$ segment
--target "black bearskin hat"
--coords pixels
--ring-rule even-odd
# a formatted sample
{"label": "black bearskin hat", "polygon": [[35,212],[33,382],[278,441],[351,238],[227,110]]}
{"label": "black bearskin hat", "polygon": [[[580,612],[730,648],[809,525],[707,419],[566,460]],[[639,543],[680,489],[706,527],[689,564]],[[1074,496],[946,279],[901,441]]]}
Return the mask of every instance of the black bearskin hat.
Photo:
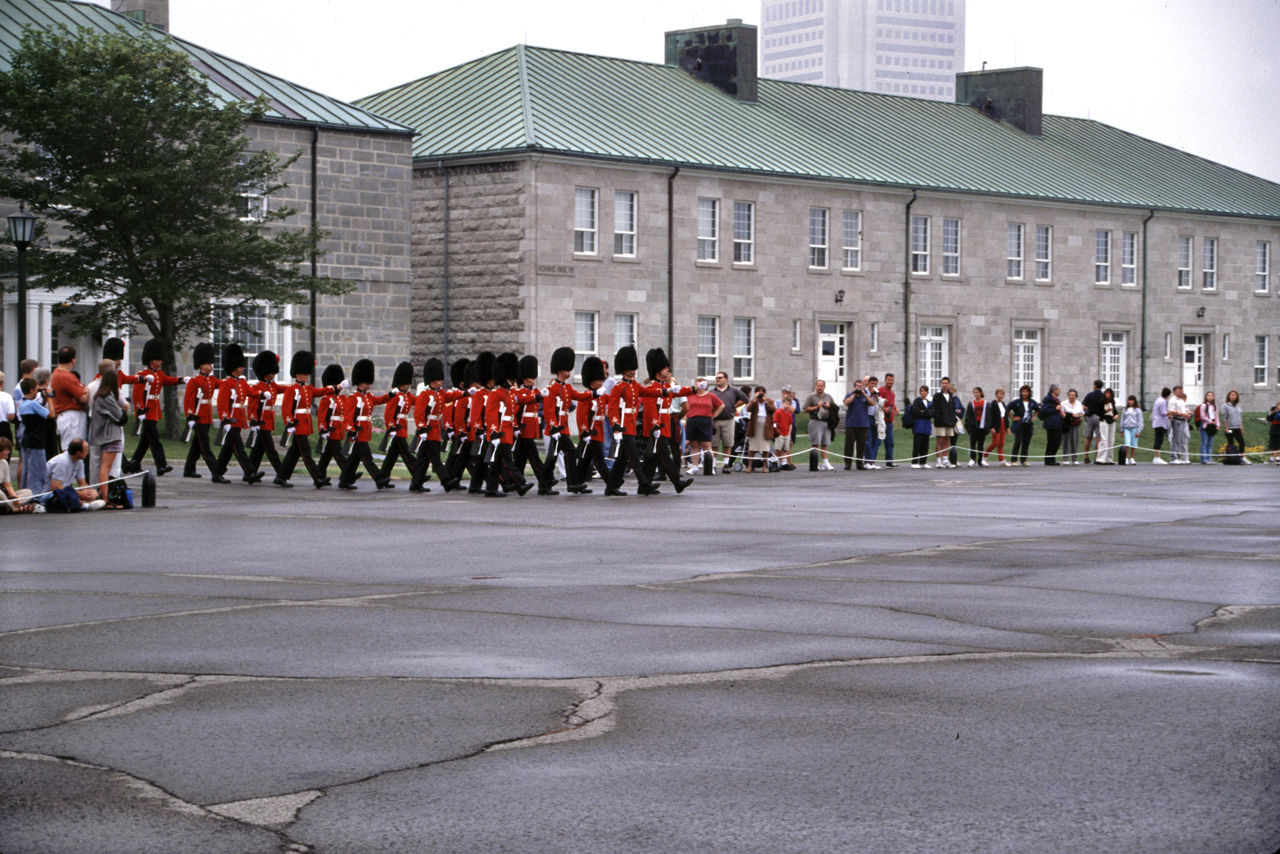
{"label": "black bearskin hat", "polygon": [[342,383],[345,379],[345,373],[342,367],[337,364],[331,364],[324,369],[321,379],[322,386],[329,387],[335,387]]}
{"label": "black bearskin hat", "polygon": [[476,369],[476,375],[478,383],[482,386],[487,386],[493,378],[493,368],[496,355],[490,351],[484,351],[479,354],[474,362]]}
{"label": "black bearskin hat", "polygon": [[306,375],[309,376],[313,375],[316,364],[315,356],[312,352],[304,350],[300,350],[293,355],[290,366],[290,376]]}
{"label": "black bearskin hat", "polygon": [[655,348],[649,350],[646,355],[646,364],[649,378],[656,378],[657,374],[664,369],[670,367],[670,361],[662,348]]}
{"label": "black bearskin hat", "polygon": [[592,356],[585,359],[581,370],[581,378],[583,386],[589,388],[593,382],[599,381],[603,382],[606,378],[602,361],[597,356]]}
{"label": "black bearskin hat", "polygon": [[215,357],[215,352],[212,344],[208,343],[201,343],[196,345],[193,351],[193,364],[197,369],[204,364],[213,364]]}
{"label": "black bearskin hat", "polygon": [[553,375],[563,371],[572,371],[575,364],[576,355],[574,349],[566,346],[555,349],[551,357],[549,370]]}
{"label": "black bearskin hat", "polygon": [[375,365],[370,359],[360,359],[354,365],[352,370],[351,379],[352,384],[358,386],[362,384],[373,384],[375,379]]}
{"label": "black bearskin hat", "polygon": [[396,368],[393,375],[392,386],[396,388],[405,385],[409,385],[413,383],[414,370],[413,365],[409,362],[405,361],[399,363]]}
{"label": "black bearskin hat", "polygon": [[617,351],[614,362],[614,369],[620,374],[630,371],[634,371],[638,369],[638,359],[636,351],[633,346],[626,346]]}
{"label": "black bearskin hat", "polygon": [[264,350],[255,355],[252,364],[252,369],[255,377],[259,380],[263,380],[269,375],[278,374],[279,370],[279,361],[277,356],[272,351]]}
{"label": "black bearskin hat", "polygon": [[431,358],[426,361],[423,370],[423,382],[429,385],[432,382],[444,380],[444,367],[442,361],[436,358]]}
{"label": "black bearskin hat", "polygon": [[478,366],[478,360],[466,361],[463,372],[464,378],[464,387],[468,388],[472,385],[480,385]]}
{"label": "black bearskin hat", "polygon": [[508,386],[516,379],[519,369],[519,358],[513,352],[504,352],[495,358],[493,373],[493,378],[497,386],[502,387]]}
{"label": "black bearskin hat", "polygon": [[539,364],[536,356],[530,354],[524,356],[519,360],[518,371],[518,377],[521,382],[527,379],[537,379],[539,372]]}
{"label": "black bearskin hat", "polygon": [[467,371],[472,360],[465,358],[460,358],[453,363],[450,369],[450,379],[454,387],[460,389],[464,389],[468,386]]}
{"label": "black bearskin hat", "polygon": [[228,374],[240,368],[246,367],[246,359],[242,349],[237,343],[232,343],[225,346],[223,352],[222,366],[224,373]]}
{"label": "black bearskin hat", "polygon": [[[145,342],[142,351],[142,364],[146,365],[153,361],[162,361],[164,357],[164,349],[161,340],[152,338]],[[109,356],[105,356],[105,349],[104,352],[104,358],[116,358]]]}
{"label": "black bearskin hat", "polygon": [[[103,345],[102,358],[105,360],[122,361],[124,357],[124,341],[117,337],[111,337],[106,340]],[[162,358],[158,356],[155,358]]]}

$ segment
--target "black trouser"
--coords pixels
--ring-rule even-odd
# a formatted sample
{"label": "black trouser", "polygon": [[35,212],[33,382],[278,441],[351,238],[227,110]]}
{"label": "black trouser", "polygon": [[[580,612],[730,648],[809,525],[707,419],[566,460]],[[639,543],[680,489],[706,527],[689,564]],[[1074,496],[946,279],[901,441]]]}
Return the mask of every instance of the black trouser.
{"label": "black trouser", "polygon": [[336,461],[339,467],[340,472],[346,468],[348,461],[348,456],[342,449],[341,441],[330,438],[323,438],[321,442],[322,450],[316,468],[322,477],[326,477],[330,461]]}
{"label": "black trouser", "polygon": [[241,428],[233,426],[226,433],[223,446],[217,461],[219,476],[224,476],[233,454],[241,468],[244,476],[250,475],[254,470],[248,459],[241,435]]}
{"label": "black trouser", "polygon": [[969,459],[980,463],[984,461],[985,447],[985,443],[988,431],[984,429],[975,429],[969,433]]}
{"label": "black trouser", "polygon": [[1062,435],[1062,429],[1046,428],[1047,441],[1045,453],[1045,463],[1056,463],[1055,457],[1061,445]]}
{"label": "black trouser", "polygon": [[1020,422],[1010,428],[1014,435],[1014,442],[1013,449],[1010,454],[1010,461],[1016,463],[1025,462],[1028,454],[1031,440],[1034,430],[1034,424]]}
{"label": "black trouser", "polygon": [[[570,487],[580,486],[585,483],[585,479],[580,471],[579,448],[574,445],[570,436],[566,433],[561,433],[557,436],[547,440],[550,444],[554,440],[554,448],[556,455],[563,454],[566,480]],[[547,474],[547,487],[555,480],[555,456],[547,457],[543,467]]]}
{"label": "black trouser", "polygon": [[382,479],[377,468],[367,441],[355,441],[340,475],[340,484],[350,484],[354,483],[359,467],[363,463],[367,471],[374,480],[380,482]]}
{"label": "black trouser", "polygon": [[434,471],[441,484],[447,484],[451,482],[452,478],[440,455],[441,442],[437,440],[425,439],[419,448],[416,457],[416,462],[411,481],[411,488],[421,487],[427,478],[427,472],[428,468]]}
{"label": "black trouser", "polygon": [[927,465],[930,457],[930,453],[929,449],[931,434],[915,433],[913,430],[913,456],[912,463],[916,465]]}
{"label": "black trouser", "polygon": [[1154,437],[1153,450],[1159,452],[1163,446],[1169,428],[1157,427],[1154,430]]}
{"label": "black trouser", "polygon": [[260,427],[254,434],[253,444],[249,454],[249,461],[255,472],[259,469],[264,455],[272,467],[274,473],[273,477],[279,478],[282,470],[282,462],[276,448],[273,432]]}
{"label": "black trouser", "polygon": [[866,444],[868,428],[864,427],[845,427],[845,452],[846,458],[844,462],[844,470],[849,470],[856,461],[857,470],[865,470]]}
{"label": "black trouser", "polygon": [[485,484],[485,490],[489,493],[496,492],[500,479],[504,479],[518,487],[524,486],[526,482],[521,469],[516,467],[512,452],[512,443],[501,442],[496,445],[493,461],[487,466],[489,470]]}
{"label": "black trouser", "polygon": [[615,436],[615,441],[620,443],[619,453],[610,470],[607,486],[609,490],[616,490],[621,486],[628,463],[634,472],[640,488],[647,490],[651,487],[652,482],[645,473],[640,459],[638,445],[636,436],[625,433],[621,436]]}
{"label": "black trouser", "polygon": [[[590,440],[582,439],[576,449],[578,456],[577,476],[579,483],[585,483],[591,471],[593,465],[602,480],[607,481],[611,473],[605,456],[603,442],[594,439]],[[566,455],[566,469],[568,470],[568,459]],[[566,438],[566,445],[570,444]]]}
{"label": "black trouser", "polygon": [[[481,441],[471,443],[470,453],[472,469],[472,476],[469,486],[469,492],[476,493],[482,491],[487,480],[490,467],[501,468],[485,462],[485,455],[488,450],[488,441]],[[493,450],[495,464],[496,462],[497,446]],[[477,451],[476,444],[480,446]]]}
{"label": "black trouser", "polygon": [[196,423],[192,432],[192,438],[184,469],[184,475],[196,475],[196,462],[202,457],[213,476],[219,476],[219,466],[211,451],[209,434],[211,425],[204,423]]}
{"label": "black trouser", "polygon": [[541,489],[550,488],[556,479],[554,459],[548,459],[545,464],[537,450],[536,440],[531,438],[518,438],[513,447],[513,459],[515,465],[522,473],[526,464],[530,466]]}
{"label": "black trouser", "polygon": [[1245,446],[1242,427],[1234,429],[1229,429],[1225,431],[1226,437],[1226,441],[1228,445],[1234,443],[1243,454]]}
{"label": "black trouser", "polygon": [[319,468],[312,454],[307,436],[294,434],[288,449],[278,469],[278,478],[287,481],[291,478],[297,463],[301,458],[308,473],[318,485],[325,477],[323,470]]}
{"label": "black trouser", "polygon": [[397,459],[403,459],[407,468],[411,473],[417,469],[417,461],[409,447],[407,439],[397,436],[391,440],[390,447],[381,470],[380,479],[385,480],[389,478]]}
{"label": "black trouser", "polygon": [[664,436],[660,436],[657,440],[656,452],[649,453],[645,460],[644,470],[646,477],[652,481],[656,468],[660,465],[673,485],[680,483],[682,475],[679,464],[674,455],[671,440]]}
{"label": "black trouser", "polygon": [[165,452],[158,435],[157,422],[145,418],[142,422],[141,439],[131,458],[130,462],[134,464],[140,464],[148,450],[152,453],[156,466],[161,469],[167,465]]}
{"label": "black trouser", "polygon": [[450,448],[446,468],[451,478],[460,481],[470,460],[471,454],[472,442],[466,438],[465,433],[455,433],[450,442]]}

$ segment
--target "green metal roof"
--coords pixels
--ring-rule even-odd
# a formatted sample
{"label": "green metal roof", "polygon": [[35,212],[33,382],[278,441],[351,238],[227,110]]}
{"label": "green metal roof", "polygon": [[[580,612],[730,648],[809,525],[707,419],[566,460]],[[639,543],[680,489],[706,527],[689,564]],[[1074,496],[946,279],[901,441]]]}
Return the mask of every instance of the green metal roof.
{"label": "green metal roof", "polygon": [[[412,128],[377,115],[367,110],[321,94],[203,48],[180,38],[172,37],[174,47],[188,54],[193,64],[205,79],[214,97],[222,102],[251,100],[263,93],[271,100],[271,108],[264,120],[269,121],[402,134],[413,133]],[[25,26],[48,30],[63,25],[73,32],[81,27],[109,33],[122,26],[144,35],[163,39],[165,35],[134,19],[90,3],[67,0],[0,0],[0,69],[9,70],[11,53],[18,47]]]}
{"label": "green metal roof", "polygon": [[520,45],[356,101],[362,106],[415,127],[414,158],[423,161],[527,152],[542,152],[864,184],[1280,220],[1280,186],[1098,122],[1044,115],[1042,137],[1032,137],[1006,124],[994,122],[965,105],[764,79],[759,80],[759,102],[746,104],[674,67]]}

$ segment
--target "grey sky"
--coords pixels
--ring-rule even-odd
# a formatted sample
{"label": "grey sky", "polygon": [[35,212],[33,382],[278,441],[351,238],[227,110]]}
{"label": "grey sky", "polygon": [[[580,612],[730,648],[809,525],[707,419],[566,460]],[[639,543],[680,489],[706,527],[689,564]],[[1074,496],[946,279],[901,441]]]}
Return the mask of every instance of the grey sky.
{"label": "grey sky", "polygon": [[[1045,68],[1045,112],[1093,118],[1280,183],[1280,112],[1275,106],[1280,85],[1280,0],[967,0],[967,68],[1033,65]],[[663,31],[740,19],[759,22],[760,0],[643,0],[618,4],[575,0],[448,2],[418,0],[171,0],[171,30],[177,35],[335,97],[352,100],[520,43],[661,63]]]}

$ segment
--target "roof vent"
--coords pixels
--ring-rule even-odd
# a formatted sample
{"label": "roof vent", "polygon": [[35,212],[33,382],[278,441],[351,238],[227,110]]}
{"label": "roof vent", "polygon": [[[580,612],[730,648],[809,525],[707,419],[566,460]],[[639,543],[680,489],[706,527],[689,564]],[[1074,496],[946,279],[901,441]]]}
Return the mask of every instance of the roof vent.
{"label": "roof vent", "polygon": [[1043,69],[1031,67],[1021,67],[957,73],[956,78],[956,102],[968,105],[994,120],[1006,122],[1030,135],[1041,136],[1042,130]]}
{"label": "roof vent", "polygon": [[743,24],[741,19],[732,18],[725,25],[666,32],[665,37],[665,65],[679,67],[696,78],[713,85],[741,101],[756,102],[758,98],[757,54],[757,27]]}

